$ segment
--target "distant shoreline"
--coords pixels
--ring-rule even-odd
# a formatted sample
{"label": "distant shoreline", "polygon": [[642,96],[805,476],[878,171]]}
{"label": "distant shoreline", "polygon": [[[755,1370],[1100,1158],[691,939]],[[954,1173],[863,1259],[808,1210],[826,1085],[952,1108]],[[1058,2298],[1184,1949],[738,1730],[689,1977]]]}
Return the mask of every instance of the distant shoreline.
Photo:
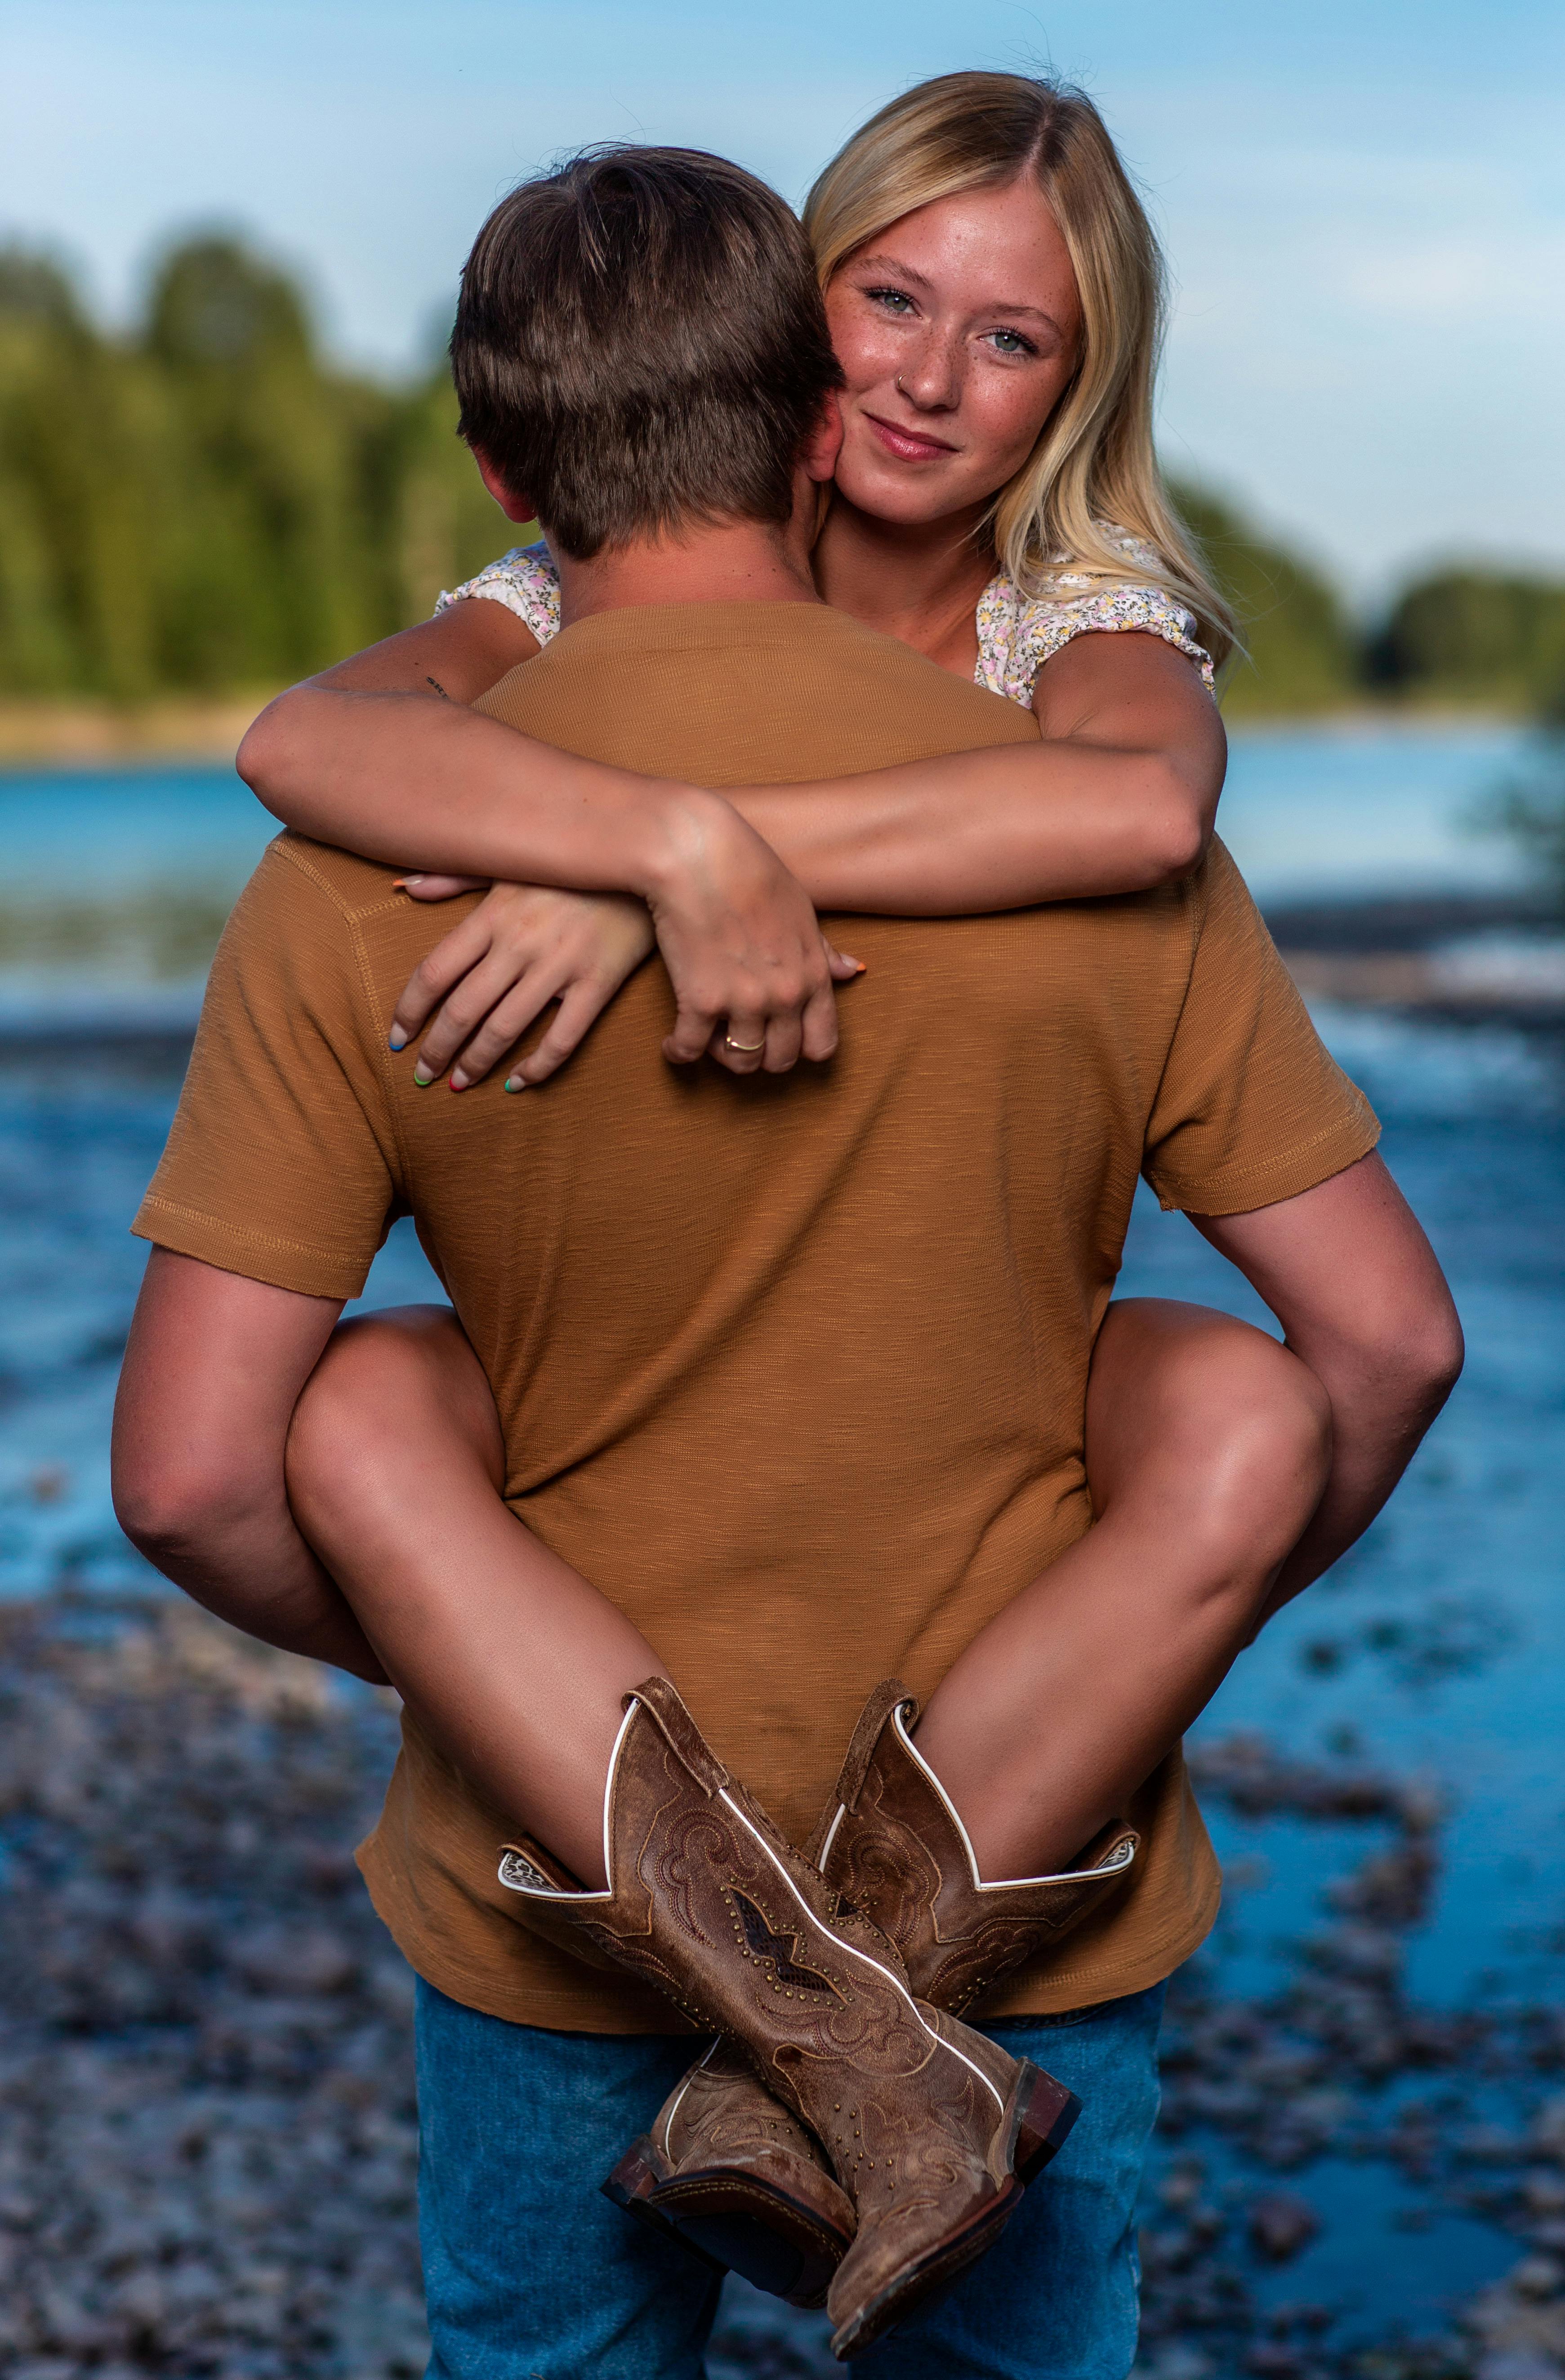
{"label": "distant shoreline", "polygon": [[[92,699],[0,701],[0,772],[43,767],[123,761],[231,763],[245,729],[278,689],[268,687],[233,696],[193,698],[165,698],[140,707],[121,707]],[[1478,727],[1525,722],[1522,714],[1498,707],[1362,701],[1329,710],[1271,712],[1241,706],[1227,715],[1229,731],[1241,735],[1299,732],[1416,731],[1442,725]]]}
{"label": "distant shoreline", "polygon": [[[1510,892],[1370,894],[1266,904],[1265,917],[1285,963],[1307,998],[1339,1008],[1461,1026],[1500,1026],[1558,1038],[1565,1034],[1565,919],[1544,891]],[[90,992],[56,1012],[0,996],[0,1048],[5,1059],[60,1059],[113,1049],[116,1062],[178,1073],[188,1060],[202,994],[199,977],[151,998],[123,991],[95,1008]]]}
{"label": "distant shoreline", "polygon": [[265,688],[250,693],[196,699],[165,698],[131,709],[87,699],[65,701],[0,701],[0,771],[105,761],[135,760],[150,763],[165,760],[231,763],[245,730],[277,689]]}

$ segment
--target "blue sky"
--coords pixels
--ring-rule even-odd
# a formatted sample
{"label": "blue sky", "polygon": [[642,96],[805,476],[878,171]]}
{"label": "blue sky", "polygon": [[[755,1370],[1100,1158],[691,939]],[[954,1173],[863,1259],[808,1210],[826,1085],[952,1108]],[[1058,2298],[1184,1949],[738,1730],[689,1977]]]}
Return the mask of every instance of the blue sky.
{"label": "blue sky", "polygon": [[241,225],[309,277],[327,336],[343,354],[383,369],[405,368],[448,307],[458,262],[498,192],[556,152],[591,140],[638,137],[725,149],[799,199],[817,165],[864,115],[910,80],[957,67],[1051,65],[1092,90],[1148,195],[1172,263],[1177,298],[1162,410],[1164,454],[1302,541],[1367,601],[1408,569],[1451,555],[1512,556],[1565,569],[1565,8],[1514,0],[1460,9],[1440,0],[1334,0],[1187,8],[1139,0],[672,0],[665,6],[473,0],[0,0],[0,233],[50,243],[79,266],[107,313],[129,310],[151,254],[168,231],[215,220]]}

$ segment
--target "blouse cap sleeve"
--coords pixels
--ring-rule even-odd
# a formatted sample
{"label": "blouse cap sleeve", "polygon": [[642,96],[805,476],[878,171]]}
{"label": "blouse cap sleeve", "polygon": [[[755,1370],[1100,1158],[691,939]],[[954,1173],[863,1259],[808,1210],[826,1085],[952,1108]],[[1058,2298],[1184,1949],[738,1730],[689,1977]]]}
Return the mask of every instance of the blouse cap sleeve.
{"label": "blouse cap sleeve", "polygon": [[[991,688],[1024,704],[1031,704],[1033,682],[1041,667],[1077,635],[1134,631],[1156,635],[1187,655],[1197,666],[1209,694],[1216,698],[1213,659],[1196,639],[1194,616],[1163,588],[1151,581],[1100,585],[1081,573],[1060,570],[1053,581],[1059,592],[1043,600],[1022,596],[1003,575],[992,582],[979,606],[980,676]],[[1134,540],[1118,537],[1129,565],[1147,567],[1155,558]]]}
{"label": "blouse cap sleeve", "polygon": [[519,617],[542,646],[559,632],[560,625],[560,592],[558,576],[545,543],[541,541],[528,547],[512,549],[454,590],[441,591],[434,610],[437,616],[460,601],[475,598],[498,601]]}

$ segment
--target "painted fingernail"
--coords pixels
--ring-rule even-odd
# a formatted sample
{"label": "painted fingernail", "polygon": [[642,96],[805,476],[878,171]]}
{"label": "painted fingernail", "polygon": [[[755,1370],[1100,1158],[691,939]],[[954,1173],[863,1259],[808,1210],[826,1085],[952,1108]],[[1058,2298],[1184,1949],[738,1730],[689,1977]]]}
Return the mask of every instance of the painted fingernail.
{"label": "painted fingernail", "polygon": [[393,889],[406,891],[409,880],[405,877],[398,877],[393,880]]}
{"label": "painted fingernail", "polygon": [[454,1074],[449,1077],[448,1087],[452,1092],[458,1092],[464,1090],[469,1087],[469,1080],[466,1076]]}
{"label": "painted fingernail", "polygon": [[407,1045],[409,1037],[400,1027],[394,1026],[388,1038],[388,1046],[393,1052],[400,1052]]}
{"label": "painted fingernail", "polygon": [[435,1078],[433,1073],[425,1066],[424,1062],[421,1059],[415,1066],[413,1079],[415,1086],[419,1087],[429,1087]]}
{"label": "painted fingernail", "polygon": [[527,1081],[519,1075],[507,1078],[503,1087],[507,1093],[515,1093],[522,1091],[529,1087]]}

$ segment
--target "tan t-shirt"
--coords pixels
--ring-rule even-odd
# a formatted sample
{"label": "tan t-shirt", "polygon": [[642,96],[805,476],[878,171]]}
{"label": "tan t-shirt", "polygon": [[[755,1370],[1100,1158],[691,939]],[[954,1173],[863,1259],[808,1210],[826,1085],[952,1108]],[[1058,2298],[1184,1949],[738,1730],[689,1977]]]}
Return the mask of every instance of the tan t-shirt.
{"label": "tan t-shirt", "polygon": [[[848,941],[869,972],[841,995],[841,1049],[830,1066],[739,1080],[711,1063],[677,1071],[659,1054],[672,998],[656,960],[635,976],[560,1075],[519,1098],[503,1093],[503,1068],[460,1098],[418,1088],[385,1040],[397,991],[458,913],[408,903],[385,869],[287,835],[271,845],[224,934],[179,1111],[136,1231],[217,1267],[323,1297],[356,1294],[392,1218],[408,1209],[492,1382],[504,1428],[512,1509],[636,1621],[666,1663],[713,1743],[797,1840],[813,1826],[868,1690],[893,1673],[924,1697],[988,1619],[1089,1525],[1081,1447],[1089,1354],[1114,1281],[1139,1171],[1169,1206],[1237,1212],[1297,1195],[1363,1155],[1377,1135],[1368,1106],[1326,1054],[1226,853],[1163,892],[949,921],[854,917]],[[616,611],[575,625],[484,698],[495,715],[581,754],[715,784],[804,779],[1033,736],[1032,716],[821,606],[739,604]],[[402,1755],[361,1863],[377,1907],[416,1970],[457,2000],[511,2021],[592,2031],[679,2030],[671,2010],[642,1985],[577,1965],[525,1931],[495,1871],[507,1823],[409,1719]],[[1127,1890],[1046,1965],[1008,1980],[988,2012],[1059,2010],[1150,1985],[1191,1953],[1215,1916],[1217,1864],[1176,1755],[1134,1799],[1146,1846]]]}

